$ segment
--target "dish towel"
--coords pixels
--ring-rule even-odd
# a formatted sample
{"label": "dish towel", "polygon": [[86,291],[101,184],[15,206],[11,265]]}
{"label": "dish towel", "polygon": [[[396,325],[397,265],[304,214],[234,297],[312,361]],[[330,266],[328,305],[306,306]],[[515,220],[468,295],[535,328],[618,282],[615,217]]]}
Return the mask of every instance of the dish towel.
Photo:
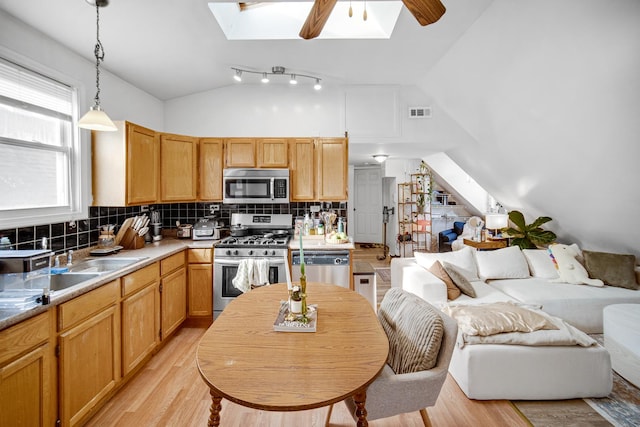
{"label": "dish towel", "polygon": [[255,264],[253,259],[244,259],[240,261],[237,269],[236,276],[232,279],[232,283],[234,287],[244,293],[251,289],[251,284],[253,281],[253,277],[255,273]]}
{"label": "dish towel", "polygon": [[255,285],[260,286],[269,284],[269,259],[259,259],[255,261],[254,269],[254,273]]}

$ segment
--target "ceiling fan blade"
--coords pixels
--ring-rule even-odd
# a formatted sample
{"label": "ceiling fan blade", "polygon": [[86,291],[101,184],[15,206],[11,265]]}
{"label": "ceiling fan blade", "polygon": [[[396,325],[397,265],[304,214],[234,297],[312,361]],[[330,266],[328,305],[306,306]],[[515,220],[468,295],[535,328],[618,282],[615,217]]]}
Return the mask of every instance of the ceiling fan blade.
{"label": "ceiling fan blade", "polygon": [[304,39],[312,39],[316,37],[320,34],[332,11],[337,1],[338,0],[315,0],[311,10],[299,34]]}
{"label": "ceiling fan blade", "polygon": [[421,26],[425,26],[434,23],[440,19],[446,10],[443,4],[438,0],[402,0],[404,4],[417,20]]}

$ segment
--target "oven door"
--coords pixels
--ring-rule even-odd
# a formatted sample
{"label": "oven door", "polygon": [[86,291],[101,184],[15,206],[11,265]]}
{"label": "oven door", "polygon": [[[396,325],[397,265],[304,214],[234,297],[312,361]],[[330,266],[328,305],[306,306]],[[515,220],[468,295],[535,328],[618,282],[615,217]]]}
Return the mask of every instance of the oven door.
{"label": "oven door", "polygon": [[[232,282],[236,275],[241,259],[230,259],[218,257],[214,257],[213,292],[213,298],[214,318],[216,318],[233,299],[243,293],[235,287]],[[273,284],[285,280],[285,271],[284,258],[269,258],[269,283]]]}

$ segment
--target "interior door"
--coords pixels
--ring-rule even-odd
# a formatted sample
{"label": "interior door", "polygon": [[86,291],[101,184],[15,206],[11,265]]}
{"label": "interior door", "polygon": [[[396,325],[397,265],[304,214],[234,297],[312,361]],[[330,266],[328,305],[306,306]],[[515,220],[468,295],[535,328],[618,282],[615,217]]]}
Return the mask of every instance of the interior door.
{"label": "interior door", "polygon": [[365,243],[382,243],[382,173],[380,168],[365,168],[354,170],[354,223],[350,229],[354,230],[353,235],[356,242]]}

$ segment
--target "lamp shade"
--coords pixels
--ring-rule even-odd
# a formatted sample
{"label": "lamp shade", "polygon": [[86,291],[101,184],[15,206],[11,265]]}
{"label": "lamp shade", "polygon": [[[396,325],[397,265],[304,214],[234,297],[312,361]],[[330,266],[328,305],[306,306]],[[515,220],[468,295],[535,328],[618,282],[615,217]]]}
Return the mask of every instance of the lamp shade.
{"label": "lamp shade", "polygon": [[486,229],[500,229],[504,228],[508,226],[508,214],[501,214],[495,213],[497,214],[486,214],[485,219]]}
{"label": "lamp shade", "polygon": [[79,120],[78,125],[81,128],[99,131],[115,131],[118,129],[113,122],[104,111],[101,110],[99,106],[94,106]]}

